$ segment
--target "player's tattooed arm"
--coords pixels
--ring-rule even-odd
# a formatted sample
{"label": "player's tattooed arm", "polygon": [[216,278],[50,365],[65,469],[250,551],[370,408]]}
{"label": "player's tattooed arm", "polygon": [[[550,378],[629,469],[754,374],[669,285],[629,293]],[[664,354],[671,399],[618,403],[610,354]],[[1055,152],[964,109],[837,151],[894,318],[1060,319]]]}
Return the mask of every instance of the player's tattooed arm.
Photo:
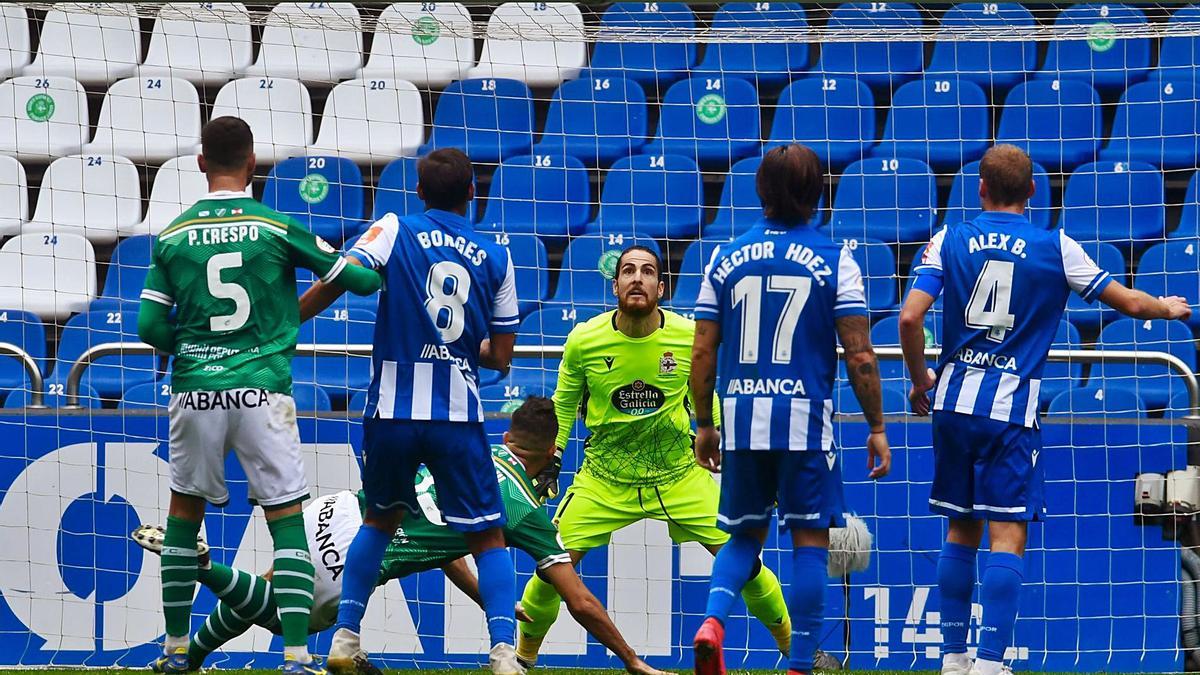
{"label": "player's tattooed arm", "polygon": [[854,392],[863,409],[865,418],[873,432],[884,429],[881,386],[878,363],[869,335],[870,324],[867,316],[855,315],[838,318],[836,322],[838,334],[844,350],[847,370]]}
{"label": "player's tattooed arm", "polygon": [[720,342],[720,327],[716,322],[707,320],[697,320],[695,328],[692,355],[690,380],[691,398],[699,427],[713,426],[713,403],[716,375],[716,349]]}

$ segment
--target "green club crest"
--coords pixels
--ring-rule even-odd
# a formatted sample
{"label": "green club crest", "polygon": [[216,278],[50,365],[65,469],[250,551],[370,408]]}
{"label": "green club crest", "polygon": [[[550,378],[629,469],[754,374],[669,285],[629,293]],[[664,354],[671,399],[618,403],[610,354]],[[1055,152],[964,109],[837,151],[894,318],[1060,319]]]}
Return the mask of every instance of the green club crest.
{"label": "green club crest", "polygon": [[514,412],[522,406],[524,402],[524,398],[508,399],[502,404],[501,413],[510,414]]}
{"label": "green club crest", "polygon": [[313,173],[305,176],[300,182],[298,190],[300,198],[308,204],[314,204],[322,202],[327,198],[329,191],[329,182],[322,174]]}
{"label": "green club crest", "polygon": [[598,261],[598,268],[600,272],[605,278],[610,280],[616,277],[617,264],[620,257],[620,251],[614,249],[610,249],[603,252]]}
{"label": "green club crest", "polygon": [[412,35],[414,42],[422,46],[428,46],[437,41],[440,35],[440,23],[434,18],[430,16],[421,16],[415,23]]}
{"label": "green club crest", "polygon": [[1105,52],[1111,49],[1116,43],[1117,28],[1114,25],[1106,21],[1102,21],[1091,25],[1088,31],[1088,43],[1090,48],[1096,52]]}
{"label": "green club crest", "polygon": [[709,93],[699,99],[696,106],[696,114],[698,119],[702,122],[709,125],[718,123],[725,118],[727,109],[725,99],[719,94],[713,93]]}
{"label": "green club crest", "polygon": [[934,335],[932,331],[927,327],[924,328],[924,343],[926,348],[931,348],[936,346]]}
{"label": "green club crest", "polygon": [[27,102],[26,107],[26,111],[28,118],[36,122],[46,122],[51,119],[55,111],[56,106],[54,100],[50,95],[43,93],[38,93],[30,98]]}

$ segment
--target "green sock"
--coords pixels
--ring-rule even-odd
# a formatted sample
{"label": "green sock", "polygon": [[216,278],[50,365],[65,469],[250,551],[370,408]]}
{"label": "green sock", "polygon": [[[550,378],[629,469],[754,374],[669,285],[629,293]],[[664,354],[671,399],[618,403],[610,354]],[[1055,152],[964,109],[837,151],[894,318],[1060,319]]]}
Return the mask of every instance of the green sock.
{"label": "green sock", "polygon": [[276,605],[272,592],[271,583],[261,577],[214,562],[210,569],[200,571],[199,580],[232,610],[249,622],[271,629],[276,623],[277,615]]}
{"label": "green sock", "polygon": [[202,626],[193,636],[188,649],[188,656],[192,667],[200,668],[208,656],[226,643],[247,631],[254,624],[240,616],[227,604],[222,601],[216,607]]}
{"label": "green sock", "polygon": [[533,622],[519,622],[517,655],[530,663],[535,662],[542,642],[559,615],[562,601],[554,587],[543,580],[535,574],[526,585],[520,603]]}
{"label": "green sock", "polygon": [[789,653],[791,629],[790,618],[785,598],[779,581],[770,568],[764,564],[757,575],[746,583],[742,591],[742,597],[749,612],[769,630],[783,653]]}
{"label": "green sock", "polygon": [[190,629],[190,621],[198,574],[197,551],[197,539],[202,523],[189,521],[173,516],[168,516],[161,559],[162,595],[168,646],[174,643],[185,642]]}
{"label": "green sock", "polygon": [[303,648],[301,653],[307,654],[309,616],[313,603],[314,569],[308,549],[303,517],[300,512],[268,522],[275,550],[272,592],[278,611],[285,647]]}

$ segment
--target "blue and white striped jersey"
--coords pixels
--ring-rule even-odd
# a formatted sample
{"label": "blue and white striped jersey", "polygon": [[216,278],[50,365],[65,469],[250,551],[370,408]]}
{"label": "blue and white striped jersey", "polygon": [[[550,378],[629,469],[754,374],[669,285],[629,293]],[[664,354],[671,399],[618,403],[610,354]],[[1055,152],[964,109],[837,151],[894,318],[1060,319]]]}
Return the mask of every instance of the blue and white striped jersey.
{"label": "blue and white striped jersey", "polygon": [[483,422],[483,413],[478,390],[478,357],[481,342],[491,334],[516,333],[519,321],[513,267],[508,251],[488,236],[478,235],[464,217],[446,211],[432,210],[400,218],[390,213],[374,223],[349,252],[365,265],[380,270],[384,278],[375,330],[372,361],[373,375],[364,416],[391,419],[433,420]]}
{"label": "blue and white striped jersey", "polygon": [[950,411],[1036,428],[1042,370],[1071,290],[1091,303],[1112,280],[1108,273],[1099,268],[1074,240],[1060,230],[1049,231],[1032,225],[1024,216],[1002,212],[985,212],[975,219],[944,228],[932,238],[915,270],[917,277],[913,287],[934,295],[943,294],[943,351],[937,367],[938,380],[934,394],[933,410]]}
{"label": "blue and white striped jersey", "polygon": [[717,248],[705,272],[694,318],[719,323],[722,338],[718,353],[718,393],[722,401],[722,434],[724,450],[830,450],[832,446],[832,393],[837,366],[835,318],[867,314],[861,272],[847,247],[837,244],[814,228],[763,220],[743,235]]}

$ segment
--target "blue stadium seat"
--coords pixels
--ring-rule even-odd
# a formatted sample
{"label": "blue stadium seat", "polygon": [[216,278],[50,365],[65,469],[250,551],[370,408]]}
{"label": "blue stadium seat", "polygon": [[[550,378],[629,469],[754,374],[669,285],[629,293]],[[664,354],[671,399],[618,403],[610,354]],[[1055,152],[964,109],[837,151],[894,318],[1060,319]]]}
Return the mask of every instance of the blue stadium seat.
{"label": "blue stadium seat", "polygon": [[[1090,304],[1083,300],[1078,294],[1070,293],[1067,301],[1065,317],[1074,325],[1088,331],[1098,330],[1102,323],[1116,319],[1119,315],[1117,311],[1101,302],[1097,301]],[[1118,282],[1126,285],[1126,272],[1127,268],[1125,256],[1117,246],[1106,242],[1086,242],[1079,242],[1083,249],[1097,264],[1102,269],[1108,272]]]}
{"label": "blue stadium seat", "polygon": [[[562,346],[573,327],[601,313],[595,308],[558,305],[536,311],[521,321],[517,337],[518,344],[537,346]],[[532,387],[544,391],[554,391],[560,358],[547,356],[543,357],[515,357],[506,384],[518,387]]]}
{"label": "blue stadium seat", "polygon": [[[51,408],[61,408],[67,405],[67,398],[65,394],[65,379],[51,378],[45,381],[44,404]],[[4,400],[3,409],[17,409],[26,407],[30,402],[29,384],[24,384],[19,388],[11,391]],[[93,387],[85,383],[80,384],[78,404],[90,409],[98,409],[102,407],[103,400]]]}
{"label": "blue stadium seat", "polygon": [[674,280],[673,289],[670,300],[663,304],[675,311],[690,316],[694,313],[695,303],[699,293],[704,269],[716,249],[722,242],[702,239],[690,244],[684,254],[679,271]]}
{"label": "blue stadium seat", "polygon": [[[684,77],[697,62],[697,45],[693,42],[650,42],[623,41],[619,42],[598,42],[593,49],[590,69],[583,72],[585,76],[597,78],[621,77],[633,80],[644,86],[653,87],[663,90],[675,81]],[[681,31],[695,28],[695,16],[686,2],[618,2],[610,6],[601,17],[601,29],[610,28],[622,31]]]}
{"label": "blue stadium seat", "polygon": [[996,139],[998,143],[1010,143],[1022,148],[1037,162],[1051,171],[1068,171],[1081,164],[1094,161],[1103,133],[1099,95],[1088,83],[1076,80],[1031,80],[1015,86],[1005,99]]}
{"label": "blue stadium seat", "polygon": [[[126,342],[138,343],[136,310],[124,311],[110,311],[84,312],[70,318],[64,328],[59,341],[55,375],[64,381],[73,363],[88,349],[105,343]],[[90,385],[105,399],[118,400],[125,389],[155,380],[157,357],[150,355],[114,355],[98,358],[85,372],[81,382]]]}
{"label": "blue stadium seat", "polygon": [[1108,145],[1100,152],[1101,159],[1117,161],[1144,161],[1166,169],[1195,168],[1200,157],[1200,110],[1196,98],[1196,91],[1190,79],[1185,81],[1161,80],[1135,84],[1122,94]]}
{"label": "blue stadium seat", "polygon": [[591,191],[588,172],[578,158],[567,155],[523,155],[504,160],[494,172],[482,221],[481,229],[506,232],[535,234],[549,240],[555,240],[579,234],[590,217]]}
{"label": "blue stadium seat", "polygon": [[801,143],[813,149],[830,171],[840,170],[851,163],[867,157],[871,148],[875,143],[876,129],[874,96],[867,84],[849,77],[812,78],[796,81],[785,88],[780,94],[766,147],[770,148],[782,144]]}
{"label": "blue stadium seat", "polygon": [[897,264],[892,247],[881,241],[870,239],[861,240],[849,239],[843,242],[849,246],[852,255],[862,272],[868,310],[875,316],[891,312],[897,309]]}
{"label": "blue stadium seat", "polygon": [[331,398],[325,389],[312,383],[293,383],[293,398],[297,412],[322,412],[332,410],[332,402]]}
{"label": "blue stadium seat", "polygon": [[604,229],[632,231],[642,238],[693,239],[699,237],[704,205],[701,175],[695,162],[687,157],[676,155],[648,155],[642,154],[618,160],[606,174],[601,194],[599,214],[594,222]]}
{"label": "blue stadium seat", "polygon": [[1184,417],[1191,414],[1191,405],[1189,393],[1185,390],[1174,393],[1169,402],[1168,407],[1164,412],[1165,418],[1175,419]]}
{"label": "blue stadium seat", "polygon": [[648,131],[646,95],[642,87],[635,81],[618,77],[604,77],[596,79],[588,78],[564,82],[555,92],[551,100],[542,135],[533,152],[555,156],[563,154],[573,155],[589,167],[610,165],[614,161],[638,152],[645,143]]}
{"label": "blue stadium seat", "polygon": [[[0,342],[10,343],[26,351],[36,362],[40,373],[46,370],[46,337],[45,327],[37,315],[25,311],[0,309]],[[0,391],[22,387],[27,380],[22,362],[14,357],[4,355],[0,360]]]}
{"label": "blue stadium seat", "polygon": [[549,273],[549,264],[545,245],[537,236],[526,234],[510,234],[503,232],[494,233],[496,242],[506,247],[509,251],[514,268],[517,293],[520,315],[524,316],[537,309],[542,301],[546,299],[550,292]]}
{"label": "blue stadium seat", "polygon": [[[1178,82],[1196,82],[1200,77],[1200,37],[1196,37],[1190,34],[1162,38],[1159,49],[1158,67],[1149,74],[1151,80],[1166,80]],[[1200,5],[1193,4],[1180,7],[1169,20],[1169,24],[1200,23]]]}
{"label": "blue stadium seat", "polygon": [[[759,155],[741,160],[731,167],[724,182],[716,214],[713,221],[703,228],[703,238],[721,241],[727,241],[745,232],[762,218],[762,204],[757,194],[756,175],[762,159]],[[810,223],[815,226],[822,222],[826,205],[826,198],[823,190],[817,209]]]}
{"label": "blue stadium seat", "polygon": [[[1174,355],[1194,370],[1196,366],[1196,350],[1191,331],[1185,323],[1178,321],[1147,321],[1125,318],[1109,324],[1100,332],[1097,349],[1120,350],[1164,351]],[[1102,363],[1092,365],[1088,384],[1135,392],[1142,397],[1151,409],[1164,408],[1175,393],[1185,388],[1182,380],[1165,366],[1152,364]]]}
{"label": "blue stadium seat", "polygon": [[657,252],[659,248],[654,239],[618,234],[607,236],[583,236],[572,239],[563,253],[561,268],[554,295],[550,302],[576,306],[585,305],[615,307],[616,301],[612,291],[611,277],[615,272],[616,261],[622,250],[632,245],[644,245]]}
{"label": "blue stadium seat", "polygon": [[535,384],[515,384],[503,383],[485,386],[480,389],[480,397],[485,413],[511,413],[521,406],[529,396],[551,397],[554,390]]}
{"label": "blue stadium seat", "polygon": [[1188,182],[1179,225],[1169,234],[1169,238],[1191,239],[1200,238],[1200,171],[1192,175]]}
{"label": "blue stadium seat", "polygon": [[1120,162],[1102,161],[1079,166],[1068,179],[1063,192],[1061,225],[1068,235],[1079,241],[1120,241],[1122,250],[1132,246],[1136,251],[1163,239],[1165,228],[1164,187],[1162,173],[1153,166],[1142,162]]}
{"label": "blue stadium seat", "polygon": [[[894,383],[889,383],[881,388],[882,398],[882,410],[884,415],[903,415],[908,413],[909,409],[906,389]],[[844,415],[861,415],[864,411],[852,388],[849,384],[843,384],[836,387],[832,393],[834,413]]]}
{"label": "blue stadium seat", "polygon": [[154,237],[147,235],[138,235],[121,240],[114,249],[106,273],[103,291],[100,296],[89,305],[89,310],[94,311],[122,309],[122,305],[130,305],[123,308],[134,312],[140,300],[140,295],[150,263]]}
{"label": "blue stadium seat", "polygon": [[[1082,363],[1071,363],[1047,361],[1043,369],[1041,387],[1039,393],[1040,405],[1043,409],[1048,406],[1058,394],[1078,385],[1082,382],[1083,368]],[[1061,320],[1051,345],[1051,349],[1080,349],[1082,344],[1078,329],[1066,320]]]}
{"label": "blue stadium seat", "polygon": [[262,201],[265,205],[295,218],[315,234],[337,244],[356,234],[362,229],[364,213],[364,192],[361,171],[353,161],[347,158],[315,156],[289,158],[275,165],[267,176]]}
{"label": "blue stadium seat", "polygon": [[1060,13],[1054,24],[1059,29],[1085,26],[1090,39],[1053,41],[1048,43],[1046,55],[1042,68],[1035,74],[1038,79],[1058,80],[1067,79],[1081,81],[1103,92],[1119,91],[1146,78],[1150,67],[1151,53],[1150,38],[1119,38],[1123,26],[1127,30],[1134,30],[1147,24],[1143,11],[1132,6],[1115,3],[1095,3],[1069,6]]}
{"label": "blue stadium seat", "polygon": [[[401,216],[424,213],[426,207],[417,194],[417,172],[416,168],[419,158],[411,157],[403,157],[388,163],[380,174],[374,194],[374,200],[371,220],[377,220],[390,212]],[[473,222],[477,219],[476,204],[478,200],[470,202],[468,209],[468,219]],[[364,230],[370,224],[365,222]]]}
{"label": "blue stadium seat", "polygon": [[882,140],[871,153],[877,157],[909,157],[922,160],[938,171],[953,170],[982,156],[991,141],[991,127],[987,97],[979,85],[969,81],[950,78],[927,77],[901,85],[894,93]]}
{"label": "blue stadium seat", "polygon": [[1072,388],[1058,394],[1050,403],[1047,411],[1047,415],[1076,415],[1088,417],[1123,418],[1142,418],[1148,416],[1148,409],[1145,401],[1135,393],[1119,386],[1088,386],[1080,388]]}
{"label": "blue stadium seat", "polygon": [[[693,72],[711,76],[738,77],[748,80],[761,90],[776,90],[785,85],[795,74],[807,70],[810,50],[805,42],[774,42],[715,42],[707,44],[703,59]],[[728,2],[723,4],[714,16],[711,26],[715,30],[734,31],[742,29],[759,29],[794,30],[806,28],[808,24],[803,4],[794,2]]]}
{"label": "blue stadium seat", "polygon": [[[838,41],[822,43],[819,63],[812,69],[823,76],[854,77],[875,88],[896,86],[921,74],[924,61],[924,46],[920,41],[908,42],[875,41],[871,42]],[[828,29],[852,29],[884,32],[889,30],[919,28],[922,24],[921,14],[912,4],[896,2],[848,2],[837,5],[831,12],[827,25]]]}
{"label": "blue stadium seat", "polygon": [[[952,76],[978,83],[986,91],[999,92],[1007,90],[1024,80],[1028,73],[1036,69],[1037,44],[1033,42],[944,40],[936,42],[930,64],[926,69],[927,75],[938,74]],[[968,2],[955,5],[942,16],[941,26],[950,30],[981,28],[1000,30],[1004,27],[1029,28],[1036,24],[1030,11],[1018,3],[996,3]]]}
{"label": "blue stadium seat", "polygon": [[121,410],[144,410],[155,409],[165,412],[169,403],[171,395],[170,378],[166,377],[155,382],[144,383],[130,388],[125,392],[118,405]]}
{"label": "blue stadium seat", "polygon": [[672,85],[661,102],[659,124],[656,136],[643,150],[646,155],[673,154],[690,157],[703,167],[723,169],[740,159],[758,153],[761,144],[760,117],[757,91],[750,83],[738,77],[693,77]]}
{"label": "blue stadium seat", "polygon": [[[297,389],[304,385],[315,385],[325,390],[333,401],[344,402],[357,390],[367,389],[371,378],[371,367],[370,358],[365,356],[296,356],[292,364],[293,379]],[[354,308],[350,309],[328,309],[313,319],[301,325],[297,337],[298,344],[318,343],[323,344],[369,344],[373,342],[376,314],[368,310]]]}
{"label": "blue stadium seat", "polygon": [[[963,166],[954,178],[942,223],[950,225],[973,219],[981,213],[981,206],[978,192],[979,184],[979,162],[975,161]],[[1053,219],[1053,208],[1051,204],[1051,191],[1049,177],[1044,168],[1034,162],[1034,174],[1035,192],[1028,205],[1026,213],[1032,224],[1049,229]]]}
{"label": "blue stadium seat", "polygon": [[[1154,245],[1147,249],[1141,256],[1135,276],[1134,286],[1154,296],[1183,296],[1194,309],[1200,309],[1200,239],[1180,239]],[[1200,311],[1196,311],[1187,322],[1195,330],[1200,330]]]}
{"label": "blue stadium seat", "polygon": [[937,200],[935,179],[928,165],[919,160],[910,158],[873,158],[855,162],[844,171],[834,196],[831,220],[831,234],[836,238],[859,239],[875,239],[891,243],[922,242],[928,240],[936,215]]}
{"label": "blue stadium seat", "polygon": [[[900,347],[898,316],[888,316],[872,325],[870,336],[872,344],[877,347],[881,346]],[[908,390],[908,379],[903,361],[899,359],[881,359],[879,363],[880,377],[884,385]],[[926,347],[939,346],[941,332],[940,317],[931,312],[925,319]],[[845,380],[844,362],[839,363],[839,378]],[[929,367],[934,367],[934,360],[929,360]]]}
{"label": "blue stadium seat", "polygon": [[475,163],[495,163],[506,157],[529,153],[533,144],[533,108],[531,92],[522,81],[500,78],[477,78],[456,81],[447,86],[438,99],[429,140],[419,151],[422,155],[439,148],[454,147],[463,149]]}

